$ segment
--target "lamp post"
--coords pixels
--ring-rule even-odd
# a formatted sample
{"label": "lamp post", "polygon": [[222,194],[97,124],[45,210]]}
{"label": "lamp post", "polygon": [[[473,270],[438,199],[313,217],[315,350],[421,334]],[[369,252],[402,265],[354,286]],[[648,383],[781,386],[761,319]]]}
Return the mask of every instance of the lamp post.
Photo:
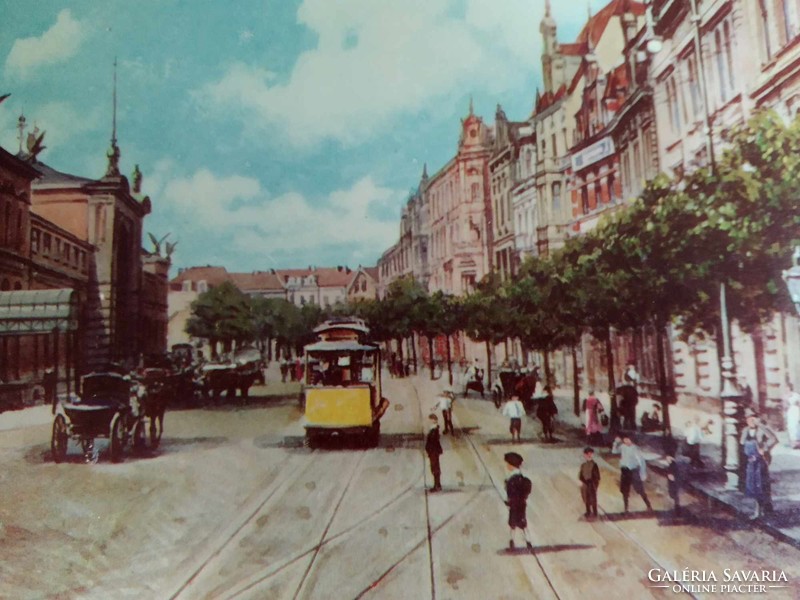
{"label": "lamp post", "polygon": [[[720,313],[723,348],[723,355],[720,361],[721,371],[721,381],[720,396],[723,407],[722,465],[726,474],[726,489],[735,490],[739,488],[739,437],[741,394],[735,379],[735,365],[731,349],[730,327],[726,299],[726,287],[723,281],[720,285]],[[709,167],[713,174],[716,169],[714,150],[712,122],[701,37],[701,18],[699,13],[697,0],[690,0],[690,17],[693,27],[693,36],[699,74],[698,78],[703,106],[703,130]]]}
{"label": "lamp post", "polygon": [[794,248],[792,259],[793,261],[793,266],[789,269],[783,271],[782,276],[787,286],[792,302],[793,302],[798,313],[800,316],[800,246]]}

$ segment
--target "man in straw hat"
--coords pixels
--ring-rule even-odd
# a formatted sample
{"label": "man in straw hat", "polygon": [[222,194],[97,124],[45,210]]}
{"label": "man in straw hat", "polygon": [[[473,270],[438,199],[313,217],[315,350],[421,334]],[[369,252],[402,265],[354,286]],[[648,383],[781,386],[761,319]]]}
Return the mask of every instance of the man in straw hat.
{"label": "man in straw hat", "polygon": [[515,529],[522,529],[527,549],[532,552],[533,548],[527,526],[526,511],[527,499],[530,494],[532,487],[531,481],[520,470],[523,460],[522,456],[515,452],[509,452],[504,455],[508,476],[505,482],[507,500],[506,503],[509,508],[509,516],[508,521],[510,533],[509,549],[515,549]]}
{"label": "man in straw hat", "polygon": [[769,464],[771,460],[770,452],[778,441],[774,433],[760,421],[757,413],[748,407],[745,412],[747,426],[741,433],[740,441],[746,461],[745,468],[745,494],[756,501],[756,506],[752,519],[758,518],[772,511],[771,500],[771,488],[769,476]]}

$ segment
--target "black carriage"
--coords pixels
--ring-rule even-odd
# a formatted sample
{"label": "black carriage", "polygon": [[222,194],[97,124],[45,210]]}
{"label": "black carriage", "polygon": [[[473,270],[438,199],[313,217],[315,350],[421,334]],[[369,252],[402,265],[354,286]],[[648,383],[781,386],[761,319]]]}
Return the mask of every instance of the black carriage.
{"label": "black carriage", "polygon": [[135,386],[128,376],[115,373],[94,373],[83,377],[81,395],[58,399],[54,408],[55,416],[52,429],[51,449],[54,461],[58,463],[63,461],[67,455],[69,438],[80,442],[86,462],[97,462],[95,443],[96,438],[108,438],[110,456],[113,463],[123,460],[126,445],[132,440],[134,448],[142,448],[145,442],[145,423],[137,402]]}

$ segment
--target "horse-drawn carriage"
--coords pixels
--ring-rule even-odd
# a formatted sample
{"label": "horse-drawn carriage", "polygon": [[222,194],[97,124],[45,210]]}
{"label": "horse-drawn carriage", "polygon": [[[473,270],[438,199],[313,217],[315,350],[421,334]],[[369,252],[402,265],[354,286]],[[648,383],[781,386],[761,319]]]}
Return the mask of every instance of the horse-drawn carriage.
{"label": "horse-drawn carriage", "polygon": [[149,420],[152,433],[153,425],[145,396],[140,397],[138,387],[129,376],[111,372],[89,374],[83,377],[81,395],[57,399],[53,407],[54,417],[51,442],[52,455],[55,462],[62,462],[66,457],[70,438],[79,442],[87,462],[96,462],[99,456],[94,442],[98,438],[108,438],[110,459],[115,463],[123,460],[126,446],[131,441],[134,449],[141,450],[146,446],[146,428]]}
{"label": "horse-drawn carriage", "polygon": [[264,366],[263,360],[257,351],[243,351],[234,356],[230,362],[218,363],[206,363],[199,368],[204,396],[218,400],[224,391],[227,398],[233,398],[238,390],[242,398],[248,399],[250,388],[257,382],[264,383],[264,376],[263,372]]}

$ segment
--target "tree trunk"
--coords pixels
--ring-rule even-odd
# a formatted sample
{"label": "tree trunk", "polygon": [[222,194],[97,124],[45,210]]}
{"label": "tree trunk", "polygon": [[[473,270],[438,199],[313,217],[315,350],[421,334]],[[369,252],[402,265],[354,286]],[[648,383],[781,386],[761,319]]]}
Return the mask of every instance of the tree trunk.
{"label": "tree trunk", "polygon": [[610,399],[610,432],[614,433],[620,429],[620,424],[615,390],[616,387],[614,375],[613,352],[611,342],[611,330],[609,326],[604,339],[609,391]]}
{"label": "tree trunk", "polygon": [[450,336],[448,335],[444,337],[446,337],[446,358],[448,367],[449,381],[449,385],[452,386],[453,384],[453,379],[452,364],[450,344]]}
{"label": "tree trunk", "polygon": [[486,346],[487,363],[486,374],[486,387],[491,386],[492,376],[491,364],[492,352],[492,342],[488,340],[485,342]]}
{"label": "tree trunk", "polygon": [[412,330],[410,339],[411,341],[411,349],[413,365],[415,376],[417,373],[417,355],[415,335]]}
{"label": "tree trunk", "polygon": [[267,336],[267,356],[266,358],[268,362],[272,362],[272,341],[273,341],[271,336]]}
{"label": "tree trunk", "polygon": [[575,415],[579,417],[580,411],[580,386],[578,369],[577,350],[576,344],[571,347],[572,364],[573,370],[573,410]]}
{"label": "tree trunk", "polygon": [[428,345],[430,360],[430,379],[433,380],[435,379],[434,370],[435,365],[434,356],[433,351],[434,353],[434,341],[433,336],[429,335],[427,337]]}
{"label": "tree trunk", "polygon": [[670,401],[672,395],[668,389],[666,373],[665,355],[664,348],[664,326],[658,323],[655,326],[656,334],[658,373],[658,381],[660,398],[663,414],[662,431],[665,438],[671,438],[671,424],[669,411]]}
{"label": "tree trunk", "polygon": [[398,377],[403,377],[405,372],[404,360],[403,351],[403,341],[402,337],[398,337],[396,341],[398,351],[397,356],[399,368],[397,374]]}
{"label": "tree trunk", "polygon": [[543,351],[544,375],[544,385],[551,387],[551,392],[553,383],[551,374],[550,369],[550,362],[549,351]]}

